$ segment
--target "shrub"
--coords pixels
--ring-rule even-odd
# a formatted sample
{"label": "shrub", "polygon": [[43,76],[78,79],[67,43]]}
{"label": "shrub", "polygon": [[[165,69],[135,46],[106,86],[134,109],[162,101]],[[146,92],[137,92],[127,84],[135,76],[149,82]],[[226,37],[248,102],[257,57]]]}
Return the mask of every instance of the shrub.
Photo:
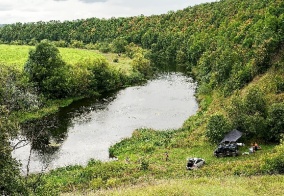
{"label": "shrub", "polygon": [[71,40],[70,47],[73,48],[83,48],[84,46],[84,45],[83,41],[75,40]]}
{"label": "shrub", "polygon": [[226,133],[230,130],[230,125],[228,122],[228,121],[223,115],[219,114],[214,114],[216,115],[212,115],[209,119],[209,121],[206,128],[206,135],[209,139],[211,142],[216,143],[220,142],[223,138]]}
{"label": "shrub", "polygon": [[93,179],[90,183],[90,188],[92,188],[94,190],[100,189],[103,185],[104,184],[102,178],[97,178]]}
{"label": "shrub", "polygon": [[271,140],[275,141],[279,141],[280,139],[281,134],[283,134],[284,132],[284,120],[283,122],[284,116],[284,103],[276,103],[271,106],[268,111],[268,125],[270,129],[271,130],[269,135],[268,136]]}
{"label": "shrub", "polygon": [[112,45],[112,51],[116,53],[124,53],[126,51],[126,47],[128,43],[127,42],[124,38],[115,38],[117,39],[113,40]]}
{"label": "shrub", "polygon": [[37,45],[35,49],[30,51],[28,60],[25,65],[24,69],[27,74],[32,82],[34,82],[40,93],[42,93],[49,97],[53,98],[57,98],[66,97],[67,93],[64,86],[65,82],[64,74],[67,72],[65,64],[60,56],[59,51],[54,45],[47,41],[44,41]]}
{"label": "shrub", "polygon": [[60,41],[52,41],[53,44],[57,47],[67,47],[67,45],[66,41],[62,40],[58,40]]}
{"label": "shrub", "polygon": [[141,170],[145,170],[143,171],[148,170],[149,166],[149,161],[145,160],[145,158],[143,158],[140,163],[139,169]]}
{"label": "shrub", "polygon": [[[284,140],[282,139],[281,138],[280,145],[276,146],[275,149],[275,153],[271,156],[270,156],[266,159],[266,163],[265,168],[267,172],[275,174],[284,174]],[[283,135],[282,136],[283,138]]]}
{"label": "shrub", "polygon": [[146,76],[150,75],[152,71],[151,68],[150,61],[144,57],[145,56],[141,53],[136,53],[134,57],[132,63],[133,68],[145,76]]}
{"label": "shrub", "polygon": [[6,106],[10,111],[21,110],[31,110],[36,109],[40,106],[40,101],[36,93],[36,92],[27,81],[27,77],[14,67],[5,65],[6,64],[0,64],[0,82],[1,80],[0,89],[0,104],[2,104]]}
{"label": "shrub", "polygon": [[105,53],[107,53],[111,51],[111,48],[109,44],[105,42],[101,43],[100,43],[98,47],[100,52]]}
{"label": "shrub", "polygon": [[230,105],[227,109],[228,115],[233,126],[237,129],[245,133],[247,139],[257,138],[267,141],[267,135],[271,134],[267,130],[267,103],[266,98],[263,92],[259,88],[253,87],[248,90],[247,94],[243,98],[237,93],[232,99]]}
{"label": "shrub", "polygon": [[276,88],[276,92],[279,93],[283,93],[284,91],[284,81],[283,77],[277,76],[275,76]]}

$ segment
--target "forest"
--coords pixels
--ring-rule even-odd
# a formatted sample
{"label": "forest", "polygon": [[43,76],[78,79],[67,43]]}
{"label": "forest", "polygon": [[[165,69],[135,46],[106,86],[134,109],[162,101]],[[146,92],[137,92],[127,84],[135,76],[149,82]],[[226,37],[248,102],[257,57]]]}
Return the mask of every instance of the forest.
{"label": "forest", "polygon": [[[252,1],[234,0],[223,0],[213,3],[207,3],[174,12],[170,10],[167,14],[148,16],[141,15],[133,17],[104,19],[93,18],[63,22],[57,21],[11,24],[0,27],[0,43],[7,45],[24,45],[37,46],[30,53],[29,59],[25,65],[24,71],[1,63],[0,83],[1,127],[1,140],[5,141],[0,150],[3,155],[9,157],[8,139],[16,135],[17,122],[13,123],[12,119],[6,120],[5,116],[16,110],[28,109],[35,105],[36,100],[31,98],[33,94],[38,93],[46,100],[66,99],[73,97],[82,97],[132,84],[150,75],[151,67],[172,64],[183,69],[198,82],[197,96],[200,108],[198,113],[186,121],[180,131],[167,133],[154,133],[150,130],[146,131],[155,142],[160,136],[167,142],[159,145],[168,148],[190,148],[185,142],[190,139],[195,140],[195,146],[201,144],[206,145],[218,143],[229,130],[237,129],[243,132],[248,143],[256,140],[266,144],[277,145],[274,155],[262,161],[264,167],[250,170],[241,166],[235,170],[235,174],[252,173],[265,174],[269,173],[282,174],[284,162],[283,151],[282,139],[284,131],[284,55],[284,2],[280,0],[256,0]],[[136,62],[136,73],[128,77],[118,71],[110,70],[105,60],[99,60],[95,63],[85,62],[75,68],[62,60],[56,47],[80,48],[105,52],[111,51],[118,54],[126,54]],[[101,165],[101,163],[91,161],[89,167],[112,168],[118,172],[118,176],[113,177],[109,174],[95,178],[91,170],[83,169],[82,174],[87,176],[84,182],[72,182],[77,189],[109,187],[113,186],[109,180],[114,178],[119,180],[120,175],[126,178],[121,172],[128,169],[130,173],[134,173],[135,168],[125,168],[120,165]],[[30,94],[31,99],[26,101],[25,106],[15,104],[7,90],[12,88],[3,84],[11,84]],[[117,155],[124,152],[123,146],[127,144],[132,148],[134,152],[140,152],[131,146],[140,142],[139,137],[145,137],[143,130],[131,141],[127,140],[113,147],[111,152]],[[18,187],[22,187],[21,179],[6,178],[7,187],[11,184]],[[58,182],[55,186],[68,191],[72,190],[71,184]],[[37,54],[45,51],[48,55],[47,59],[39,59]],[[69,75],[72,69],[80,70],[77,75]],[[147,171],[149,162],[140,163]],[[47,182],[51,182],[55,176],[47,176]],[[88,77],[88,82],[76,83]],[[153,148],[151,152],[158,147],[153,142]],[[48,76],[45,69],[52,70]],[[78,173],[78,167],[71,172]],[[13,167],[17,167],[17,163],[12,163]],[[53,189],[47,186],[45,191]],[[43,69],[42,64],[49,66]],[[11,176],[20,176],[16,173]],[[11,167],[6,170],[11,172]],[[162,178],[159,173],[157,178]],[[207,174],[197,174],[203,176]]]}

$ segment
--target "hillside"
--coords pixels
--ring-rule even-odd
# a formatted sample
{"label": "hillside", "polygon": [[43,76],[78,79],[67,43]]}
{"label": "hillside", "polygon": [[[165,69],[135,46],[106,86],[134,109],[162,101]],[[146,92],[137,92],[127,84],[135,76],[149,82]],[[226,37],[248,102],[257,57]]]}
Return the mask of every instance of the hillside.
{"label": "hillside", "polygon": [[175,12],[170,12],[164,15],[147,17],[142,16],[136,17],[102,20],[94,18],[84,20],[68,21],[62,23],[57,21],[8,25],[0,29],[0,40],[5,43],[31,44],[44,39],[59,42],[63,45],[73,44],[77,41],[81,41],[84,44],[109,43],[116,39],[123,39],[130,43],[138,44],[147,49],[151,49],[151,59],[155,64],[172,63],[185,67],[196,76],[199,81],[209,84],[211,88],[222,87],[226,94],[241,88],[250,81],[258,74],[266,71],[271,54],[277,53],[281,45],[283,38],[283,2],[279,0],[257,1],[250,2],[227,0],[219,2],[203,4],[199,6],[191,7]]}
{"label": "hillside", "polygon": [[[214,3],[208,3],[161,15],[148,17],[142,16],[126,18],[99,19],[93,18],[82,20],[60,22],[56,21],[21,24],[17,23],[0,28],[0,39],[2,43],[9,44],[30,45],[37,44],[42,40],[47,39],[57,46],[68,47],[91,48],[106,50],[115,46],[114,52],[131,54],[125,48],[136,44],[148,50],[145,57],[150,59],[152,66],[159,66],[171,64],[184,68],[188,74],[192,75],[199,84],[197,95],[199,101],[200,109],[196,115],[188,119],[180,129],[166,132],[158,132],[151,130],[139,130],[134,132],[132,138],[126,139],[110,148],[110,153],[118,157],[120,161],[107,163],[91,160],[86,168],[79,166],[62,168],[41,176],[41,186],[37,187],[38,194],[79,191],[95,192],[99,189],[115,188],[146,183],[146,189],[153,189],[161,195],[165,193],[182,193],[187,190],[176,185],[180,180],[193,179],[196,189],[200,189],[200,184],[211,185],[205,188],[205,194],[211,192],[211,188],[217,192],[223,191],[219,186],[213,186],[216,179],[228,179],[228,184],[235,182],[239,184],[247,184],[252,177],[256,182],[264,183],[265,179],[269,179],[266,186],[272,188],[262,189],[253,184],[254,192],[261,195],[274,191],[276,195],[284,194],[278,182],[283,180],[283,176],[268,177],[272,174],[284,174],[283,167],[284,163],[282,134],[284,129],[284,46],[284,2],[280,0],[257,0],[253,1],[233,0],[224,0]],[[263,150],[252,156],[245,156],[217,159],[211,155],[215,146],[230,129],[238,129],[244,133],[243,142],[247,145],[257,140],[263,146]],[[206,159],[207,165],[200,170],[190,172],[184,171],[184,162],[187,155],[201,156]],[[233,190],[232,194],[253,195],[249,188]],[[168,192],[165,187],[168,179],[176,179]],[[39,175],[34,175],[29,178],[31,186],[37,182]],[[170,155],[170,161],[166,163],[162,155],[167,151]],[[127,157],[134,161],[130,164],[124,164]],[[129,195],[134,192],[125,190]],[[161,183],[157,186],[152,182]],[[246,146],[241,152],[246,151]]]}

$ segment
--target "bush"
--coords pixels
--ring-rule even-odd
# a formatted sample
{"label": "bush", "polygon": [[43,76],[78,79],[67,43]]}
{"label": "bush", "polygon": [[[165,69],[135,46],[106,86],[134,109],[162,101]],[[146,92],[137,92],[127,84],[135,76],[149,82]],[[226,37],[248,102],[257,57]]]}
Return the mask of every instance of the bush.
{"label": "bush", "polygon": [[[265,170],[270,173],[277,174],[284,174],[284,140],[282,139],[281,138],[280,145],[276,146],[275,149],[275,153],[271,156],[266,159],[266,161]],[[283,134],[282,137],[283,139]]]}
{"label": "bush", "polygon": [[216,115],[212,115],[210,118],[206,128],[206,136],[210,139],[208,140],[214,143],[217,143],[221,141],[226,133],[230,130],[230,125],[228,122],[228,121],[223,115],[219,114],[214,114]]}
{"label": "bush", "polygon": [[280,93],[279,94],[284,92],[284,78],[279,76],[275,76],[276,88],[276,93]]}
{"label": "bush", "polygon": [[98,47],[99,51],[103,53],[107,53],[111,51],[111,48],[109,44],[105,42],[98,44],[99,46]]}
{"label": "bush", "polygon": [[91,187],[94,191],[95,190],[99,189],[103,187],[104,183],[102,179],[103,178],[97,178],[93,179],[90,183],[90,189]]}
{"label": "bush", "polygon": [[124,38],[115,38],[117,39],[113,40],[112,45],[112,51],[115,53],[124,53],[126,51],[126,47],[128,43]]}
{"label": "bush", "polygon": [[267,131],[267,103],[266,98],[263,92],[259,88],[253,87],[248,90],[247,94],[243,98],[238,94],[233,97],[230,105],[227,109],[228,115],[233,126],[237,129],[245,133],[247,139],[251,139],[255,138],[262,139],[267,141],[268,137],[267,136],[271,133]]}
{"label": "bush", "polygon": [[149,76],[151,73],[152,72],[150,62],[148,59],[146,59],[142,53],[137,53],[134,57],[132,63],[133,68],[145,76]]}
{"label": "bush", "polygon": [[268,111],[268,125],[270,129],[271,130],[269,135],[267,136],[273,141],[279,141],[280,139],[281,134],[283,134],[284,132],[284,120],[283,122],[284,116],[284,103],[276,103],[271,106]]}
{"label": "bush", "polygon": [[149,161],[145,160],[145,158],[143,158],[140,163],[139,169],[144,171],[147,170],[148,170],[149,166]]}
{"label": "bush", "polygon": [[6,106],[10,111],[23,110],[29,110],[38,109],[39,105],[40,105],[40,101],[36,93],[36,92],[27,81],[27,77],[14,67],[5,65],[6,64],[0,64],[0,104],[2,104]]}
{"label": "bush", "polygon": [[68,71],[66,68],[65,63],[60,56],[59,51],[54,45],[47,41],[44,41],[37,45],[35,49],[30,51],[28,60],[25,65],[24,70],[28,75],[30,79],[35,85],[38,88],[39,92],[44,94],[49,97],[54,98],[60,98],[65,97],[69,94],[66,91],[64,74]]}
{"label": "bush", "polygon": [[71,42],[69,46],[72,48],[84,48],[84,44],[83,41],[73,40],[71,40]]}
{"label": "bush", "polygon": [[104,92],[115,89],[120,81],[119,75],[118,71],[115,70],[110,68],[108,65],[107,61],[103,60],[104,61],[99,60],[101,61],[94,62],[92,66],[92,67],[89,68],[91,73],[92,73],[91,82],[92,82],[91,87],[93,89],[95,89],[100,92]]}

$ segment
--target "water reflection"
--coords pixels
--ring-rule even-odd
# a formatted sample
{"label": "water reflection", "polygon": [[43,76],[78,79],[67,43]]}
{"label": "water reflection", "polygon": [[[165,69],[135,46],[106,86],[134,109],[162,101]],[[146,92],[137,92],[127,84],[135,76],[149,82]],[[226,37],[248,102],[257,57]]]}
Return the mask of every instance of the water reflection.
{"label": "water reflection", "polygon": [[130,87],[111,94],[107,95],[100,99],[93,98],[81,100],[74,103],[67,107],[63,108],[57,113],[38,121],[29,122],[23,126],[23,131],[26,138],[31,144],[15,151],[13,156],[22,161],[24,170],[28,164],[31,172],[35,172],[69,165],[80,164],[86,164],[88,160],[92,158],[104,161],[108,160],[108,147],[126,137],[130,137],[133,131],[138,128],[145,127],[161,130],[179,128],[188,117],[196,112],[197,108],[197,104],[194,95],[195,89],[195,85],[190,78],[186,77],[180,73],[164,73],[154,80],[148,81],[145,85],[141,86]]}

